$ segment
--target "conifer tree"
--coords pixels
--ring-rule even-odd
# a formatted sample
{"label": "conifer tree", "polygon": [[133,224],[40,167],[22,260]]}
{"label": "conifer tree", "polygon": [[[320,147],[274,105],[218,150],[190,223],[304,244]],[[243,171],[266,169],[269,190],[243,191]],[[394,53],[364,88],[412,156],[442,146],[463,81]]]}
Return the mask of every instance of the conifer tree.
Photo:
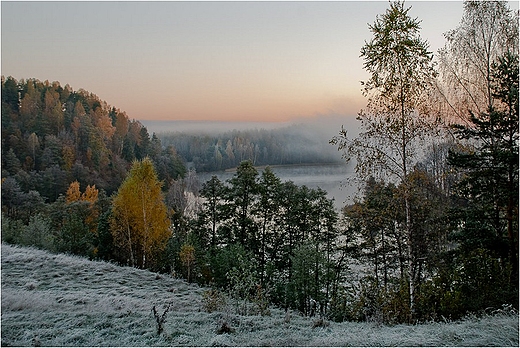
{"label": "conifer tree", "polygon": [[519,144],[519,111],[518,94],[519,84],[518,55],[508,52],[492,65],[491,78],[491,89],[494,106],[479,114],[470,113],[470,123],[466,125],[455,125],[456,135],[462,140],[469,140],[467,147],[462,150],[450,152],[448,159],[450,163],[464,172],[463,178],[458,185],[459,196],[467,200],[467,207],[463,215],[459,239],[465,252],[478,248],[489,250],[500,259],[508,259],[512,269],[510,283],[518,288],[518,236]]}
{"label": "conifer tree", "polygon": [[252,209],[258,194],[258,183],[257,185],[258,172],[254,167],[251,161],[243,161],[238,168],[234,177],[229,180],[230,188],[228,192],[228,199],[234,221],[233,229],[236,241],[244,246],[249,250],[256,251],[258,247],[258,243],[256,236],[257,227],[253,218]]}

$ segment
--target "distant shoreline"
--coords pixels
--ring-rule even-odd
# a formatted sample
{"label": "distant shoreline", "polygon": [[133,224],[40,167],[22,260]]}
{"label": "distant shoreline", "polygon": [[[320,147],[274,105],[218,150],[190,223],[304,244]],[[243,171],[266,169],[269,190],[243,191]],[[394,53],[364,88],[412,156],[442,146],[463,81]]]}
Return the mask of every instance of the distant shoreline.
{"label": "distant shoreline", "polygon": [[[331,166],[340,166],[345,165],[346,167],[346,162],[326,162],[322,163],[309,163],[291,164],[269,165],[254,166],[255,169],[259,170],[263,170],[267,167],[274,168],[285,168],[304,167],[308,167]],[[219,172],[228,173],[233,173],[237,171],[237,167],[233,167],[235,168],[229,168]]]}

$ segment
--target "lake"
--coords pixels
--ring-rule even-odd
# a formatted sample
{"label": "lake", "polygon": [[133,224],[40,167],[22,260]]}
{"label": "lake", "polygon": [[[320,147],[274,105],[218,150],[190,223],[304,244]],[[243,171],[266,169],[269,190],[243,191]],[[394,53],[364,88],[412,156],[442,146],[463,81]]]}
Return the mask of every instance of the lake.
{"label": "lake", "polygon": [[[352,196],[358,191],[354,187],[347,185],[347,178],[352,177],[354,173],[353,164],[321,164],[319,165],[293,165],[271,166],[272,171],[283,181],[293,181],[297,186],[305,185],[310,188],[321,188],[327,192],[327,197],[334,200],[334,206],[338,212],[345,204],[352,204]],[[205,182],[215,175],[222,181],[230,179],[236,172],[229,170],[224,172],[196,173],[201,182]],[[257,168],[260,174],[264,168]]]}

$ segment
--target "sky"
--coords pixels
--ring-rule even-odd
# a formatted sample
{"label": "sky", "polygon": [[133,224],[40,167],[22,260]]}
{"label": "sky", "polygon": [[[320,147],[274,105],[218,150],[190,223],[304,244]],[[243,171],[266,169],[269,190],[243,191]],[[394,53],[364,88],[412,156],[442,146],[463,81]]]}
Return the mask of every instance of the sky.
{"label": "sky", "polygon": [[[11,2],[1,1],[1,74],[19,79],[34,78],[68,84],[75,90],[82,88],[94,94],[111,105],[125,111],[130,118],[142,120],[218,120],[223,121],[282,122],[331,114],[353,116],[367,103],[362,96],[360,82],[370,77],[363,69],[363,60],[359,57],[361,46],[372,38],[368,26],[390,6],[387,1],[299,2],[198,2]],[[421,37],[430,43],[430,50],[434,53],[445,44],[443,33],[457,27],[462,15],[462,1],[409,1],[404,4],[412,7],[409,14],[422,21]]]}

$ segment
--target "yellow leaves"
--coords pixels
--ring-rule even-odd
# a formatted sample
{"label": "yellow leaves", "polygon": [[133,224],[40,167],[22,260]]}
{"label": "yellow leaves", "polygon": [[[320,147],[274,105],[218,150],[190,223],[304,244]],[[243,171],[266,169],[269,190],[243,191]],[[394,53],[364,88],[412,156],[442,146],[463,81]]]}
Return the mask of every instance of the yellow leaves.
{"label": "yellow leaves", "polygon": [[105,140],[111,139],[116,129],[116,128],[112,126],[112,122],[108,114],[108,110],[104,109],[105,108],[97,107],[91,114],[92,119],[94,124],[101,132]]}
{"label": "yellow leaves", "polygon": [[66,203],[71,204],[77,202],[88,202],[88,215],[85,216],[85,222],[89,227],[90,231],[95,232],[97,227],[97,220],[99,215],[99,211],[95,205],[98,199],[98,195],[99,191],[96,189],[95,185],[90,186],[90,185],[87,186],[84,193],[81,193],[80,189],[80,185],[78,181],[73,181],[69,186],[66,193]]}
{"label": "yellow leaves", "polygon": [[87,201],[93,204],[94,203],[97,201],[98,197],[98,191],[95,187],[95,185],[91,186],[89,184],[82,195],[82,199],[83,201]]}
{"label": "yellow leaves", "polygon": [[137,262],[139,266],[144,268],[152,262],[149,258],[163,250],[170,235],[170,223],[167,213],[167,208],[164,202],[161,190],[162,184],[158,179],[152,162],[148,157],[140,161],[134,161],[130,172],[114,198],[112,208],[113,217],[111,223],[111,230],[115,241],[123,250],[132,263]]}

